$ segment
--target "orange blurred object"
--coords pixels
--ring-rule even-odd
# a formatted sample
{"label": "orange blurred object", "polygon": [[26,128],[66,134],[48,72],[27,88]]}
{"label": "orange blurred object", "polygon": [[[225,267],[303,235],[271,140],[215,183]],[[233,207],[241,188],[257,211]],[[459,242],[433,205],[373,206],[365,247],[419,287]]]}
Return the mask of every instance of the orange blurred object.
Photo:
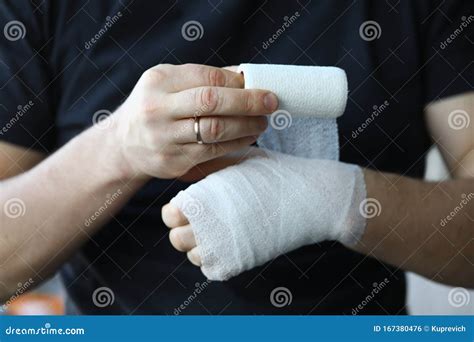
{"label": "orange blurred object", "polygon": [[63,299],[59,296],[46,294],[33,293],[29,293],[22,296],[14,300],[8,307],[6,311],[7,315],[64,315],[65,311]]}

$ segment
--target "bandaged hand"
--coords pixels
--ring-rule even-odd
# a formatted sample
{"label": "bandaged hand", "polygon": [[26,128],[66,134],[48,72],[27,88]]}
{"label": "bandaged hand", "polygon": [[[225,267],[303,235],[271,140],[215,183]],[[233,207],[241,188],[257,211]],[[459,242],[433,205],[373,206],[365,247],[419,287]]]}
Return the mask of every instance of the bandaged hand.
{"label": "bandaged hand", "polygon": [[200,267],[205,276],[212,280],[225,280],[273,259],[278,256],[303,246],[327,240],[336,240],[347,245],[356,245],[364,232],[366,221],[359,208],[366,196],[363,172],[358,166],[329,160],[306,159],[260,149],[261,155],[251,157],[237,165],[231,166],[210,175],[181,192],[163,209],[163,220],[171,229],[170,236],[172,244],[180,251],[188,252],[189,259]]}

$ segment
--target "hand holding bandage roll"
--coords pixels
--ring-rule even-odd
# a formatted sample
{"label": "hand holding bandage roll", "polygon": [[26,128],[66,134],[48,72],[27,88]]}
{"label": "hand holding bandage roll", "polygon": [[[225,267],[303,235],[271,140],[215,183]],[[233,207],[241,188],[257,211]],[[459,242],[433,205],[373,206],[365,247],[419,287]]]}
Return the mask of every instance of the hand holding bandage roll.
{"label": "hand holding bandage roll", "polygon": [[[259,145],[288,153],[284,154],[256,148],[255,155],[238,164],[212,174],[178,194],[170,203],[179,208],[191,224],[200,253],[203,273],[211,280],[226,280],[244,271],[260,265],[282,254],[306,245],[328,240],[337,240],[348,245],[357,243],[365,230],[366,220],[358,208],[366,197],[363,171],[357,166],[324,159],[338,159],[337,118],[344,110],[347,97],[347,80],[343,71],[336,68],[302,67],[274,65],[245,65],[239,67],[244,74],[246,88],[260,88],[272,91],[279,97],[280,110],[288,110],[293,123],[283,130],[273,127],[259,141]],[[311,159],[292,156],[288,154],[307,157]]]}

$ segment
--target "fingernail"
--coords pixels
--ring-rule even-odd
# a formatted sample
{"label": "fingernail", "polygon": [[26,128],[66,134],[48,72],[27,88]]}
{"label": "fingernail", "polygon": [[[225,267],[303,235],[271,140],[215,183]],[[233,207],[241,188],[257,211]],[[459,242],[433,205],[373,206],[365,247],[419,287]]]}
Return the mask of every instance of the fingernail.
{"label": "fingernail", "polygon": [[266,94],[263,101],[264,103],[265,108],[270,111],[274,111],[277,109],[278,105],[278,100],[275,94],[271,93],[267,93],[269,94]]}

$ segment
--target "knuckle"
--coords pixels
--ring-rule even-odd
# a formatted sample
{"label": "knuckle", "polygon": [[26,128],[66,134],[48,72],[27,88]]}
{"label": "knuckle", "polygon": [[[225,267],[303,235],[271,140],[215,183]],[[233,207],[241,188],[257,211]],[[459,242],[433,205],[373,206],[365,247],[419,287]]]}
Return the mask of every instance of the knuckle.
{"label": "knuckle", "polygon": [[157,84],[164,81],[166,79],[167,75],[166,71],[167,67],[167,65],[159,65],[155,67],[147,70],[143,73],[141,79],[146,83],[153,84]]}
{"label": "knuckle", "polygon": [[219,69],[211,69],[209,72],[209,84],[212,86],[221,87],[225,85],[225,75],[223,71]]}
{"label": "knuckle", "polygon": [[156,107],[156,102],[149,98],[143,98],[141,102],[140,106],[142,110],[146,115],[147,117],[152,115],[155,111]]}
{"label": "knuckle", "polygon": [[253,102],[253,97],[251,93],[249,92],[244,92],[243,95],[243,99],[242,103],[244,104],[244,108],[243,108],[245,113],[251,113],[254,107]]}
{"label": "knuckle", "polygon": [[210,87],[202,87],[197,93],[197,97],[196,101],[201,112],[210,113],[214,112],[217,108],[219,103],[219,97],[218,92],[216,88]]}
{"label": "knuckle", "polygon": [[221,118],[217,117],[213,117],[208,119],[209,124],[208,125],[208,139],[212,142],[219,141],[223,138],[225,130],[225,120]]}
{"label": "knuckle", "polygon": [[219,87],[225,85],[226,81],[225,73],[219,69],[209,68],[208,66],[197,64],[193,64],[189,63],[182,66],[186,72],[194,74],[201,79],[211,86],[215,86]]}
{"label": "knuckle", "polygon": [[156,119],[156,114],[159,108],[159,107],[158,103],[154,97],[150,96],[143,96],[140,100],[139,106],[140,110],[144,115],[144,120],[149,123],[154,121],[155,117]]}

